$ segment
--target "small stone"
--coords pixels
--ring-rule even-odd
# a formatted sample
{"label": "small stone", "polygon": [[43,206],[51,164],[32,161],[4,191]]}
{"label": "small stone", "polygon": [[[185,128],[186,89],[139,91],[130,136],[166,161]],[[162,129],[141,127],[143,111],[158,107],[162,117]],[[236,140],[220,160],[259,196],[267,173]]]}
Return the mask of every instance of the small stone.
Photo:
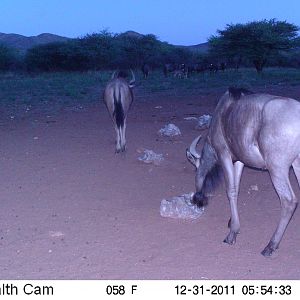
{"label": "small stone", "polygon": [[148,164],[153,163],[154,165],[158,165],[161,164],[164,159],[163,156],[163,154],[158,154],[151,150],[145,149],[143,153],[144,154],[139,157],[138,156],[138,160],[143,161],[143,162]]}
{"label": "small stone", "polygon": [[166,125],[164,125],[166,126],[162,128],[158,131],[158,135],[159,134],[163,136],[167,136],[169,137],[174,136],[181,135],[181,132],[179,128],[175,125],[171,123]]}
{"label": "small stone", "polygon": [[163,217],[179,218],[184,219],[196,219],[200,217],[203,213],[205,208],[201,207],[201,208],[191,202],[192,198],[194,194],[192,193],[188,193],[190,194],[184,194],[178,197],[174,197],[168,200],[164,199],[161,201],[160,210],[160,215]]}

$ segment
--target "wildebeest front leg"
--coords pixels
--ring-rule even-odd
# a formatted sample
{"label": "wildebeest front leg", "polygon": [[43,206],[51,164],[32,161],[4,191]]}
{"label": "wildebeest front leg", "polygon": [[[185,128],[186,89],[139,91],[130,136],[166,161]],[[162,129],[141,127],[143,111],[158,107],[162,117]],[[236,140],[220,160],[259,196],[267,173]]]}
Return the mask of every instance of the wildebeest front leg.
{"label": "wildebeest front leg", "polygon": [[296,208],[297,204],[297,200],[290,184],[289,177],[289,168],[282,168],[282,167],[275,170],[269,169],[272,181],[280,199],[281,205],[281,215],[279,223],[269,243],[261,253],[264,256],[271,256],[273,252],[277,249],[285,231],[290,220]]}
{"label": "wildebeest front leg", "polygon": [[226,188],[227,194],[230,204],[231,213],[230,226],[230,231],[226,238],[225,238],[224,242],[230,244],[234,244],[236,240],[236,237],[240,229],[240,225],[238,212],[237,205],[237,200],[239,189],[240,180],[242,172],[244,165],[242,162],[238,161],[233,164],[232,163],[231,159],[226,159],[223,166],[224,170],[224,173],[226,181]]}

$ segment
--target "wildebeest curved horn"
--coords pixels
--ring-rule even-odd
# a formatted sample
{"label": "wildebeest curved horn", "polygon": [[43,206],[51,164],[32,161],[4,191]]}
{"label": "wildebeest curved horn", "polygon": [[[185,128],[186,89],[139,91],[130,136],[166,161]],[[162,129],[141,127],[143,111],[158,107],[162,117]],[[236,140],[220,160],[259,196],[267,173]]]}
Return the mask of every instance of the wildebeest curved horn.
{"label": "wildebeest curved horn", "polygon": [[129,84],[132,86],[134,85],[135,81],[135,77],[134,73],[132,69],[130,69],[132,75],[132,79],[131,79]]}
{"label": "wildebeest curved horn", "polygon": [[111,78],[112,79],[114,79],[117,71],[115,70],[112,75]]}
{"label": "wildebeest curved horn", "polygon": [[199,159],[200,158],[200,154],[197,152],[196,147],[200,140],[202,136],[200,135],[194,139],[189,148],[190,153],[194,156],[194,157]]}

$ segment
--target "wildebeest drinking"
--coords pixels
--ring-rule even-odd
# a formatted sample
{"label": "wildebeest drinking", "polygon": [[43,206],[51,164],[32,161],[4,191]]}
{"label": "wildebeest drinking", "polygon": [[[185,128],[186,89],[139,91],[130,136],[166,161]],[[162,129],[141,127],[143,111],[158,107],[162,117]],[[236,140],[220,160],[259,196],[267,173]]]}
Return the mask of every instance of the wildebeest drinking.
{"label": "wildebeest drinking", "polygon": [[195,150],[200,138],[195,139],[186,153],[189,160],[197,169],[196,178],[196,192],[193,198],[194,202],[201,206],[205,204],[207,191],[210,181],[216,174],[216,167],[221,165],[224,175],[227,194],[230,204],[231,213],[230,226],[230,231],[224,241],[229,244],[234,244],[240,229],[240,225],[237,204],[240,180],[244,165],[261,169],[268,170],[273,184],[279,197],[281,205],[281,216],[277,227],[271,239],[262,252],[263,256],[270,256],[277,249],[298,202],[290,183],[288,170],[292,167],[300,185],[300,103],[293,99],[266,94],[255,94],[243,89],[230,88],[220,99],[212,119],[204,144],[201,155]]}

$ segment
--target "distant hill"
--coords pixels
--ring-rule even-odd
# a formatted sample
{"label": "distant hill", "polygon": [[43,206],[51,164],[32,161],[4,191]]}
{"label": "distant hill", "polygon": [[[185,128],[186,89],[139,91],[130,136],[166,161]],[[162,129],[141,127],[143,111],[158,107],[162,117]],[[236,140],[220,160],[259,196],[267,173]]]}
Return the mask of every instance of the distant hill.
{"label": "distant hill", "polygon": [[204,53],[208,52],[209,48],[209,45],[207,41],[206,43],[196,44],[198,45],[184,46],[178,46],[178,47],[191,50],[191,51],[200,53]]}
{"label": "distant hill", "polygon": [[131,38],[129,37],[136,38],[142,38],[144,35],[134,31],[127,31],[118,35],[121,37],[127,37]]}
{"label": "distant hill", "polygon": [[25,51],[30,48],[36,45],[44,44],[54,42],[63,42],[69,40],[69,38],[56,35],[48,33],[43,33],[36,36],[32,36],[28,37],[22,35],[16,34],[10,34],[0,33],[0,44],[3,44],[17,49],[23,51]]}
{"label": "distant hill", "polygon": [[[174,45],[174,46],[191,50],[191,51],[200,53],[204,53],[208,52],[209,48],[209,46],[208,42],[204,43],[203,43],[195,45],[186,46],[178,45]],[[143,37],[144,35],[134,31],[127,31],[125,32],[120,34],[119,36],[125,36],[139,38]]]}
{"label": "distant hill", "polygon": [[[38,45],[50,43],[55,42],[64,42],[70,40],[70,38],[48,33],[43,33],[36,36],[29,36],[29,37],[17,34],[10,34],[0,33],[0,43],[17,49],[23,52],[32,47]],[[188,49],[194,52],[198,52],[203,53],[207,52],[209,48],[208,43],[203,43],[195,45],[187,46],[183,46],[177,45],[177,47]],[[143,37],[144,35],[134,31],[126,31],[118,36],[125,36],[139,38]]]}

